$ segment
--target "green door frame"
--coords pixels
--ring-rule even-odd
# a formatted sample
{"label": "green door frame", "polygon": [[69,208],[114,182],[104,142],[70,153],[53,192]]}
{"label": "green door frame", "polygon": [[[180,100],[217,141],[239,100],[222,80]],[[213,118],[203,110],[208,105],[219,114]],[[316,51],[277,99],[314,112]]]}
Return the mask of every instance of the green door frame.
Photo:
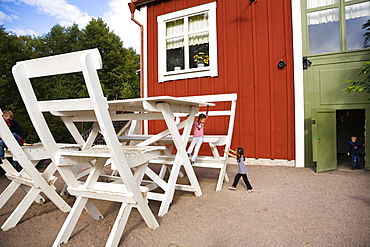
{"label": "green door frame", "polygon": [[[358,99],[366,97],[370,99],[370,95],[364,92],[348,94],[340,91],[346,87],[345,76],[343,76],[343,87],[331,81],[326,84],[323,83],[325,78],[330,78],[330,74],[332,69],[332,74],[345,72],[347,70],[354,74],[352,80],[357,80],[355,71],[359,71],[367,61],[370,61],[370,48],[348,51],[346,51],[346,42],[345,37],[346,32],[344,11],[340,11],[341,15],[340,26],[341,51],[337,52],[311,55],[308,52],[308,36],[307,13],[311,11],[319,11],[328,7],[320,7],[307,11],[307,0],[301,0],[302,26],[302,55],[307,57],[313,64],[303,71],[304,91],[304,122],[305,136],[304,140],[305,154],[305,167],[309,167],[313,166],[314,153],[313,146],[313,135],[311,127],[312,121],[312,109],[325,109],[330,108],[335,110],[346,109],[365,109],[365,129],[370,130],[370,101]],[[345,2],[345,0],[340,0],[338,4],[335,4],[329,7],[339,7],[343,10],[345,6],[355,2],[353,1]],[[370,143],[370,134],[366,134],[366,143]],[[370,171],[370,162],[366,162],[366,169]],[[328,92],[332,84],[335,88],[333,92]],[[360,0],[355,3],[365,2],[369,0]],[[337,83],[342,83],[340,76],[336,76],[341,80]],[[331,98],[330,94],[337,94]],[[328,91],[323,93],[323,88]],[[328,94],[330,97],[326,97]]]}

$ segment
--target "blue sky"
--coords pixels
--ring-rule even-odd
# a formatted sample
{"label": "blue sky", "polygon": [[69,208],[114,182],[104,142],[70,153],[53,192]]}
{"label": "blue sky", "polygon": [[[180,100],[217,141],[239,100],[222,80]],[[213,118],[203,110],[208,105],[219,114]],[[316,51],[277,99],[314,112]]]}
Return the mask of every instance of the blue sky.
{"label": "blue sky", "polygon": [[[49,32],[52,26],[59,24],[63,26],[70,26],[74,23],[78,24],[80,28],[84,28],[89,21],[94,17],[100,17],[106,22],[110,29],[121,38],[125,47],[133,47],[139,54],[140,39],[139,26],[131,21],[128,5],[129,0],[0,0],[0,23],[5,29],[18,35],[34,35],[38,36]],[[139,11],[135,11],[135,17],[140,21],[141,17]]]}

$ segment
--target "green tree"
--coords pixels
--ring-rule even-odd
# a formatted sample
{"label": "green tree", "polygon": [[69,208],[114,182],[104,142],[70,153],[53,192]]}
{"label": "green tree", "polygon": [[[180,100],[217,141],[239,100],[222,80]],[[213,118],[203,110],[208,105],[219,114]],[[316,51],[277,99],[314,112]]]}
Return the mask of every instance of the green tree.
{"label": "green tree", "polygon": [[32,52],[29,46],[25,45],[32,40],[32,36],[24,36],[18,37],[14,34],[7,32],[3,26],[0,26],[0,95],[3,97],[0,97],[0,108],[3,110],[10,110],[14,112],[16,118],[21,124],[24,131],[25,135],[35,132],[32,126],[17,87],[14,81],[12,73],[12,68],[17,61],[25,60],[30,58]]}
{"label": "green tree", "polygon": [[[15,63],[19,61],[76,51],[94,48],[98,48],[102,57],[103,68],[98,71],[104,93],[108,99],[117,99],[138,97],[140,94],[140,87],[138,75],[136,73],[140,66],[140,59],[138,54],[131,48],[123,48],[123,44],[119,37],[109,30],[108,26],[102,19],[98,18],[90,21],[85,28],[80,30],[78,25],[74,24],[69,27],[63,27],[59,25],[53,26],[49,32],[41,36],[17,36],[11,33],[6,32],[4,26],[0,26],[0,93],[6,97],[0,97],[0,108],[12,110],[15,114],[15,118],[20,122],[25,132],[27,142],[31,143],[39,141],[38,137],[32,126],[22,100],[20,96],[12,75],[11,70]],[[40,100],[86,97],[87,93],[81,72],[42,78],[35,78],[31,80],[37,97]],[[52,125],[51,130],[56,138],[56,142],[70,142],[72,139],[61,120],[50,115],[46,115],[47,121]]]}
{"label": "green tree", "polygon": [[365,79],[364,80],[356,81],[347,81],[347,83],[351,84],[351,85],[344,89],[342,90],[349,93],[352,92],[361,92],[365,91],[368,93],[370,93],[370,62],[366,62],[365,66],[358,72],[358,75],[366,75]]}
{"label": "green tree", "polygon": [[131,48],[125,49],[122,42],[119,37],[109,30],[109,28],[105,22],[100,18],[96,19],[93,18],[81,32],[79,40],[82,49],[98,48],[102,57],[103,68],[98,72],[100,80],[103,85],[104,92],[107,98],[111,100],[113,99],[132,98],[140,96],[140,85],[138,76],[134,73],[140,68],[140,56]]}

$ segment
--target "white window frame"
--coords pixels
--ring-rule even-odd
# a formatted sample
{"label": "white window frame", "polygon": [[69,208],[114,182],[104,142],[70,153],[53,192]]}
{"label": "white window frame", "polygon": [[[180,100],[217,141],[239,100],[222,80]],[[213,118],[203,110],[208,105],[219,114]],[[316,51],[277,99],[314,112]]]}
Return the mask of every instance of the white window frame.
{"label": "white window frame", "polygon": [[[216,17],[216,2],[209,3],[193,7],[170,13],[162,15],[157,17],[158,29],[158,79],[159,83],[172,80],[177,80],[190,78],[205,77],[209,76],[214,77],[218,76],[217,48]],[[166,58],[166,22],[203,12],[208,12],[209,30],[209,51],[210,65],[205,67],[197,68],[192,68],[175,71],[167,71]],[[189,49],[188,48],[187,41],[185,41],[185,50]],[[185,64],[187,61],[185,59]]]}

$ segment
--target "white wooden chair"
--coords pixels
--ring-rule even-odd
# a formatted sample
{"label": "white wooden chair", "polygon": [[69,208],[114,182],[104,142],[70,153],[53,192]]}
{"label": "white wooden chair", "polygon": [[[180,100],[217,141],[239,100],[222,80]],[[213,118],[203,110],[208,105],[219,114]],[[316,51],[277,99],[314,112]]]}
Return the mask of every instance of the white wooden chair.
{"label": "white wooden chair", "polygon": [[[68,185],[68,192],[77,198],[55,241],[53,246],[59,246],[67,242],[84,207],[92,217],[97,220],[103,217],[90,199],[96,199],[119,202],[122,204],[105,246],[117,246],[129,216],[132,208],[136,206],[149,228],[156,229],[159,225],[148,205],[148,201],[145,197],[147,188],[139,186],[143,176],[149,160],[158,156],[162,147],[122,147],[117,139],[109,112],[107,100],[103,95],[97,72],[101,67],[101,58],[98,49],[89,50],[59,55],[19,62],[13,67],[13,75],[34,126],[43,144],[48,151],[59,172]],[[37,101],[30,79],[31,78],[69,73],[82,72],[90,98]],[[72,135],[78,144],[83,144],[80,151],[68,151],[60,149],[55,141],[46,121],[43,115],[45,111],[61,117]],[[70,118],[65,117],[65,112],[84,112],[95,117],[96,121],[90,138],[85,143]],[[101,173],[105,163],[110,157],[115,164],[120,175],[120,181],[112,183],[97,181]],[[75,164],[91,162],[94,166],[85,181],[78,181],[71,169]],[[92,147],[94,136],[100,131],[105,138],[106,146]]]}
{"label": "white wooden chair", "polygon": [[[8,127],[4,121],[0,119],[0,135],[8,147],[7,154],[8,158],[11,155],[14,160],[18,161],[23,169],[18,173],[6,158],[2,161],[5,162],[1,165],[5,172],[7,177],[11,182],[0,196],[0,210],[4,205],[8,201],[18,188],[23,188],[26,194],[22,201],[18,205],[2,226],[1,228],[5,231],[15,226],[19,221],[34,201],[38,203],[42,203],[46,200],[40,195],[41,192],[45,194],[58,208],[64,212],[69,212],[71,208],[58,194],[55,190],[54,183],[57,178],[53,175],[57,169],[52,163],[47,167],[44,172],[39,172],[35,167],[40,160],[51,158],[49,154],[42,145],[28,146],[21,147],[16,140]],[[2,111],[0,109],[0,115],[2,115]]]}

